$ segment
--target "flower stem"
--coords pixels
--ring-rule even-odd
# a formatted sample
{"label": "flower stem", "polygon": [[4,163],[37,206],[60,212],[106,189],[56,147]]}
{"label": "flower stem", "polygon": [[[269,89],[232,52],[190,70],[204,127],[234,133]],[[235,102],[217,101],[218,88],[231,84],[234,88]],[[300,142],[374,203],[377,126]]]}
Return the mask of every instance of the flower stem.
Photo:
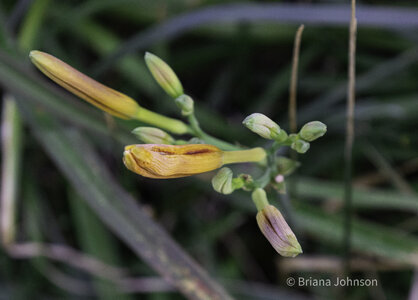
{"label": "flower stem", "polygon": [[138,112],[136,119],[145,123],[153,125],[171,132],[177,134],[182,134],[191,133],[191,128],[183,122],[179,120],[167,117],[157,113],[151,111],[141,107]]}
{"label": "flower stem", "polygon": [[241,148],[211,136],[202,130],[196,117],[193,113],[188,118],[192,132],[195,135],[199,138],[205,141],[206,143],[214,145],[218,147],[223,150],[238,150]]}
{"label": "flower stem", "polygon": [[236,163],[251,162],[257,162],[262,160],[266,158],[266,153],[264,149],[260,147],[250,149],[246,150],[230,151],[225,151],[223,154],[223,163],[226,164]]}

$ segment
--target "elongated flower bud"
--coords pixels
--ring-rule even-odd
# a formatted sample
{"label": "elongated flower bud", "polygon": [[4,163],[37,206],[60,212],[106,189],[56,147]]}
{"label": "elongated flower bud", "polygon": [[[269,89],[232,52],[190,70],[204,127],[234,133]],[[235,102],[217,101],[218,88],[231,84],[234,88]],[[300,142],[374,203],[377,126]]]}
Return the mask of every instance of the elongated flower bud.
{"label": "elongated flower bud", "polygon": [[213,145],[203,144],[170,145],[152,144],[146,144],[144,145],[130,145],[125,147],[123,159],[125,164],[128,169],[145,177],[162,179],[184,177],[215,170],[224,164],[259,161],[265,158],[265,151],[261,148],[255,148],[247,150],[233,151],[223,151]]}
{"label": "elongated flower bud", "polygon": [[227,167],[223,167],[225,168],[220,169],[216,175],[212,178],[212,185],[215,190],[220,193],[225,194],[231,194],[234,190],[232,182],[233,174],[232,170]]}
{"label": "elongated flower bud", "polygon": [[254,113],[244,118],[243,124],[252,131],[257,134],[264,138],[269,139],[274,139],[280,142],[284,142],[287,138],[287,133],[279,127],[279,125],[266,116],[260,113]]}
{"label": "elongated flower bud", "polygon": [[175,141],[171,135],[160,129],[152,127],[137,127],[131,132],[137,137],[145,143],[150,144],[173,144]]}
{"label": "elongated flower bud", "polygon": [[281,255],[285,257],[294,257],[303,252],[302,251],[301,247],[296,237],[286,222],[279,210],[274,206],[270,205],[266,205],[263,209],[258,212],[256,217],[258,225],[263,234],[267,239],[276,251]]}
{"label": "elongated flower bud", "polygon": [[183,94],[183,88],[181,83],[177,76],[170,66],[161,59],[155,55],[151,53],[147,52],[145,55],[145,59],[147,66],[155,79],[168,95],[175,99]]}
{"label": "elongated flower bud", "polygon": [[306,141],[310,142],[315,140],[325,134],[327,130],[327,126],[323,123],[319,121],[311,121],[313,122],[306,123],[302,128],[299,133],[300,137]]}
{"label": "elongated flower bud", "polygon": [[83,99],[94,105],[100,109],[110,114],[123,119],[135,118],[141,108],[133,99],[96,81],[73,68],[67,64],[51,55],[40,51],[31,51],[29,56],[36,67],[51,79],[66,89]]}
{"label": "elongated flower bud", "polygon": [[29,56],[37,68],[54,81],[69,91],[92,104],[102,110],[114,116],[124,119],[136,119],[149,124],[160,127],[174,133],[181,134],[188,133],[189,129],[187,125],[181,121],[164,116],[141,107],[131,98],[98,82],[76,70],[67,64],[51,55],[38,51],[31,51]]}
{"label": "elongated flower bud", "polygon": [[215,146],[203,144],[193,145],[175,145],[170,146],[166,145],[150,144],[144,145],[131,145],[125,147],[124,158],[124,162],[127,168],[132,171],[146,177],[159,179],[183,177],[197,174],[214,170],[222,166],[222,151]]}

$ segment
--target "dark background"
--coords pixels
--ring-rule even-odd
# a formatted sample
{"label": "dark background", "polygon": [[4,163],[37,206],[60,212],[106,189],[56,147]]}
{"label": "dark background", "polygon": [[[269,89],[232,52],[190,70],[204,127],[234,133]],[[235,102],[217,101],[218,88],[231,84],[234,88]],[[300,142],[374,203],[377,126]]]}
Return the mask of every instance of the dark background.
{"label": "dark background", "polygon": [[[289,276],[318,279],[342,277],[344,200],[343,193],[344,155],[348,45],[349,3],[344,1],[233,1],[189,0],[161,1],[0,1],[2,20],[0,83],[3,93],[15,94],[23,115],[23,132],[18,184],[16,232],[18,242],[36,241],[69,246],[125,269],[130,276],[154,279],[134,286],[137,291],[118,295],[116,284],[47,257],[11,258],[10,251],[0,250],[0,299],[7,299],[184,299],[170,288],[113,230],[109,230],[79,195],[81,190],[88,190],[97,179],[81,179],[79,186],[70,179],[77,174],[77,165],[59,165],[74,153],[68,148],[47,150],[51,142],[37,124],[54,132],[57,124],[67,132],[75,132],[90,143],[89,149],[114,176],[109,180],[117,182],[142,204],[142,209],[166,230],[211,276],[239,299],[338,299],[343,293],[350,299],[406,299],[414,287],[413,271],[418,265],[417,251],[418,173],[418,84],[418,7],[415,1],[359,1],[357,51],[356,139],[353,151],[353,205],[352,248],[354,263],[349,277],[378,279],[378,287],[287,287],[286,280]],[[271,201],[283,211],[301,243],[304,253],[295,259],[286,259],[279,256],[260,233],[249,194],[241,191],[226,197],[212,190],[210,180],[214,173],[183,179],[153,180],[140,177],[125,169],[120,157],[126,140],[134,141],[128,132],[139,123],[112,120],[52,84],[31,66],[28,57],[29,50],[38,49],[52,54],[99,81],[136,99],[140,105],[160,113],[180,118],[177,108],[152,79],[143,62],[144,51],[155,53],[171,65],[181,80],[186,92],[194,98],[198,117],[204,129],[215,136],[247,146],[265,145],[265,141],[241,126],[242,119],[254,112],[264,113],[284,128],[288,128],[288,91],[294,36],[299,24],[305,24],[301,46],[298,82],[298,127],[311,120],[318,120],[328,125],[327,135],[312,144],[309,152],[298,157],[302,164],[297,173],[287,179],[293,189],[289,198],[270,193]],[[38,28],[22,38],[22,32],[32,9],[42,11],[32,14],[42,19]],[[55,124],[31,120],[24,109],[53,117]],[[44,93],[55,93],[51,105],[42,94],[34,93],[41,80],[44,85]],[[101,126],[101,134],[87,126],[89,116]],[[82,154],[86,145],[76,143],[77,139],[67,141]],[[236,171],[249,171],[248,166],[237,166]],[[109,201],[118,206],[120,199],[114,198]],[[33,83],[27,84],[27,78],[34,78]],[[74,108],[58,107],[64,103]]]}

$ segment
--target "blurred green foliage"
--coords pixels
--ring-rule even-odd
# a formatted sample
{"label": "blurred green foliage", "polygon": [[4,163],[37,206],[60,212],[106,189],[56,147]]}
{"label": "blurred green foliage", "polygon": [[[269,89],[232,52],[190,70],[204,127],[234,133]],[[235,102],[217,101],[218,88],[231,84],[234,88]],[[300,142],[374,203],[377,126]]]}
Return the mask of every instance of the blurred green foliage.
{"label": "blurred green foliage", "polygon": [[[176,106],[152,79],[145,66],[143,55],[147,49],[165,59],[177,73],[187,93],[193,96],[202,127],[215,136],[248,146],[256,146],[261,140],[241,125],[243,118],[253,112],[264,113],[284,128],[288,128],[287,107],[293,40],[298,24],[306,21],[301,14],[299,22],[285,23],[259,20],[251,21],[217,22],[216,15],[204,25],[196,26],[192,23],[181,33],[166,36],[166,23],[199,10],[223,5],[226,1],[207,0],[73,1],[3,1],[0,5],[0,84],[3,91],[15,94],[23,113],[25,128],[19,186],[17,231],[19,240],[65,244],[127,270],[131,276],[156,276],[153,266],[140,258],[121,228],[110,224],[84,203],[85,198],[102,199],[107,209],[122,217],[127,213],[117,192],[100,191],[100,185],[116,185],[129,191],[153,220],[158,223],[218,282],[239,299],[302,299],[313,297],[338,300],[339,290],[334,288],[289,288],[284,280],[288,276],[332,277],[339,273],[312,269],[290,271],[283,266],[290,261],[278,257],[259,232],[255,220],[255,212],[248,194],[240,192],[225,197],[211,190],[209,173],[189,178],[156,181],[139,177],[125,169],[121,160],[123,146],[136,140],[127,131],[138,126],[137,122],[120,121],[110,122],[99,112],[53,85],[33,70],[27,56],[29,47],[50,53],[109,86],[133,97],[143,106],[163,114],[179,117]],[[417,267],[418,150],[418,38],[415,27],[362,26],[360,21],[358,30],[357,71],[356,141],[354,148],[354,217],[352,243],[355,257],[369,262],[353,270],[352,277],[379,279],[377,288],[353,287],[346,290],[349,299],[405,299],[411,289],[413,269]],[[348,39],[348,25],[314,25],[307,21],[302,40],[299,74],[298,113],[300,124],[315,119],[327,124],[328,134],[313,145],[306,156],[299,156],[302,166],[289,179],[294,187],[289,198],[270,194],[294,227],[306,257],[324,256],[331,259],[340,257],[343,238],[342,222],[343,160]],[[0,299],[54,298],[121,299],[120,288],[104,279],[48,259],[14,260],[1,249],[0,262]],[[162,286],[159,292],[124,295],[123,299],[183,299],[179,292],[167,292]],[[82,281],[88,288],[84,296],[54,282],[51,277],[67,283]],[[113,176],[87,182],[80,176],[100,176],[94,162],[103,163]],[[400,1],[398,5],[418,14],[418,6],[410,1]],[[126,230],[135,230],[140,222],[132,215],[127,218]],[[371,8],[395,3],[387,1],[363,1]],[[150,31],[155,39],[135,48],[135,42],[146,40]],[[237,5],[260,3],[265,1],[227,1]],[[82,155],[87,140],[91,161]],[[19,41],[17,37],[26,25],[30,27]],[[234,171],[249,171],[247,166],[236,166]],[[62,148],[54,152],[52,144]],[[331,5],[333,1],[317,1]]]}

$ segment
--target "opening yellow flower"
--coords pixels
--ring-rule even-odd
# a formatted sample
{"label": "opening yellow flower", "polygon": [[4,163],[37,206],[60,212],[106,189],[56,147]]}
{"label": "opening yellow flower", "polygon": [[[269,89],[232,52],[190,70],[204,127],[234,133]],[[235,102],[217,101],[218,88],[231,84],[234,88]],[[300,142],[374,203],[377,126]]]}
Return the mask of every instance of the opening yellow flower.
{"label": "opening yellow flower", "polygon": [[225,164],[245,162],[256,162],[264,159],[266,155],[264,149],[260,148],[255,148],[247,150],[235,151],[222,151],[216,146],[205,144],[171,145],[150,144],[126,145],[124,153],[123,160],[127,168],[132,171],[145,177],[162,179],[184,177],[215,170]]}

